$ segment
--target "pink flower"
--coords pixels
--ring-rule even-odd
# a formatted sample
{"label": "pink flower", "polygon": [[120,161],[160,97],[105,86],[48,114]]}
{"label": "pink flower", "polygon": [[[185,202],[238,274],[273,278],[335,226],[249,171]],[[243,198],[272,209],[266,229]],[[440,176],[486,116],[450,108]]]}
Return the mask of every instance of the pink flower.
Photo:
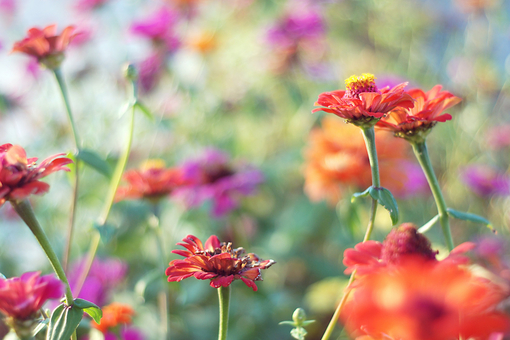
{"label": "pink flower", "polygon": [[58,154],[43,160],[40,165],[36,165],[37,158],[27,158],[25,151],[21,146],[8,144],[0,145],[0,206],[8,200],[22,200],[32,194],[41,194],[46,193],[49,189],[49,184],[39,181],[39,179],[59,170],[70,171],[65,165],[72,163],[71,159],[64,157],[59,157],[65,154]]}
{"label": "pink flower", "polygon": [[167,52],[173,52],[179,47],[180,42],[174,31],[174,27],[178,19],[178,13],[169,10],[168,8],[163,7],[157,12],[156,12],[151,16],[142,21],[133,23],[131,27],[131,32],[149,39],[157,46],[164,46]]}
{"label": "pink flower", "polygon": [[101,7],[110,0],[78,0],[76,3],[76,9],[83,11],[90,11]]}
{"label": "pink flower", "polygon": [[467,167],[462,171],[461,176],[462,181],[473,191],[478,195],[484,197],[488,197],[494,195],[510,195],[510,177],[504,173],[485,165],[479,164],[477,165],[471,165]]}
{"label": "pink flower", "polygon": [[29,272],[17,277],[6,279],[0,279],[0,311],[7,317],[19,320],[28,320],[38,317],[39,311],[48,299],[57,299],[62,297],[64,292],[64,284],[52,275],[40,276],[40,272]]}

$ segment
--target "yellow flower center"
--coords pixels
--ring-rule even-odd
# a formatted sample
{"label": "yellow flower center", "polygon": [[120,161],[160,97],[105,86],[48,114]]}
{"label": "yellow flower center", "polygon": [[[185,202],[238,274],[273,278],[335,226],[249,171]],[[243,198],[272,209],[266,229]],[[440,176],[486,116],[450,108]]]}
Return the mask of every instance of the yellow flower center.
{"label": "yellow flower center", "polygon": [[165,167],[165,163],[164,160],[160,159],[150,159],[146,161],[141,165],[141,170],[144,171],[152,170],[157,169],[162,169]]}
{"label": "yellow flower center", "polygon": [[365,92],[379,92],[375,83],[375,79],[376,79],[374,75],[369,73],[365,73],[360,76],[354,75],[345,80],[346,88],[346,92],[344,96],[350,98],[359,98],[359,94]]}

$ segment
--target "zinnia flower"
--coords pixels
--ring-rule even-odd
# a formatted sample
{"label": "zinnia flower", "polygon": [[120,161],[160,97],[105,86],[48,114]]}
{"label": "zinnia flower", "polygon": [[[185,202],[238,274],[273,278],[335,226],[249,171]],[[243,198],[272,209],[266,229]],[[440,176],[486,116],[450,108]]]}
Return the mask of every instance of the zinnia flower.
{"label": "zinnia flower", "polygon": [[224,215],[238,207],[242,196],[251,195],[263,180],[263,176],[260,171],[249,167],[235,168],[231,165],[228,156],[224,153],[215,149],[208,149],[200,159],[185,162],[182,168],[185,185],[175,190],[173,196],[183,201],[187,208],[191,208],[196,207],[208,200],[213,200],[212,215],[216,218]]}
{"label": "zinnia flower", "polygon": [[496,306],[503,300],[504,296],[498,286],[485,279],[475,276],[467,269],[450,262],[427,261],[414,257],[410,257],[400,262],[398,266],[388,267],[384,270],[371,272],[358,278],[351,287],[352,291],[351,299],[346,305],[342,315],[342,319],[348,332],[353,336],[368,335],[377,340],[392,339],[434,340],[469,339],[487,339],[491,333],[506,331],[510,325],[508,316],[496,310]]}
{"label": "zinnia flower", "polygon": [[46,301],[50,299],[58,299],[62,297],[64,293],[64,284],[56,278],[53,274],[40,276],[41,272],[29,272],[21,275],[21,277],[16,277],[8,279],[0,279],[0,312],[6,316],[5,323],[14,329],[19,336],[23,338],[27,337],[38,323],[38,320],[41,315],[40,310]]}
{"label": "zinnia flower", "polygon": [[225,287],[229,286],[234,280],[240,279],[249,287],[256,291],[257,287],[254,281],[261,281],[262,279],[260,270],[268,268],[276,262],[272,260],[262,261],[258,256],[252,253],[245,254],[245,250],[242,248],[232,249],[232,243],[221,242],[214,234],[207,240],[204,247],[201,241],[193,235],[188,235],[181,243],[176,243],[186,248],[188,250],[174,250],[171,252],[185,257],[185,260],[175,260],[171,261],[165,273],[168,277],[169,282],[178,282],[191,276],[203,280],[210,279],[210,286],[214,288]]}
{"label": "zinnia flower", "polygon": [[378,90],[375,80],[375,76],[366,72],[361,76],[352,76],[345,81],[346,85],[346,90],[339,90],[320,94],[315,106],[321,106],[323,107],[312,110],[312,112],[322,111],[334,114],[347,120],[348,122],[361,127],[371,127],[386,114],[397,107],[410,108],[414,107],[413,100],[410,95],[404,92],[404,88],[408,83],[400,84],[391,89],[385,88]]}
{"label": "zinnia flower", "polygon": [[[310,134],[307,148],[305,152],[305,192],[312,201],[326,200],[331,204],[335,205],[342,196],[343,188],[354,186],[354,190],[363,190],[371,185],[371,170],[364,140],[359,129],[332,116],[326,116],[322,121],[322,128],[315,128]],[[409,144],[404,141],[395,138],[390,134],[379,130],[376,134],[381,180],[382,185],[387,188],[397,197],[406,197],[428,190],[428,185],[419,165],[411,161]]]}
{"label": "zinnia flower", "polygon": [[15,43],[11,52],[21,52],[34,57],[41,63],[50,69],[54,69],[58,68],[63,60],[65,51],[70,42],[77,35],[74,33],[75,27],[73,26],[69,26],[64,29],[60,35],[56,35],[56,25],[50,25],[43,29],[33,28],[29,29],[27,33],[27,37],[22,40]]}
{"label": "zinnia flower", "polygon": [[461,173],[461,179],[468,187],[478,195],[484,197],[488,197],[494,195],[510,195],[510,177],[504,173],[498,171],[488,166],[479,164],[481,165],[472,165],[465,168]]}
{"label": "zinnia flower", "polygon": [[64,157],[59,157],[65,154],[58,154],[50,157],[42,161],[40,165],[36,166],[37,158],[27,158],[25,150],[21,146],[8,144],[0,145],[0,206],[8,200],[22,200],[32,194],[41,194],[46,193],[49,189],[49,184],[39,181],[39,179],[59,170],[70,171],[65,165],[72,163],[71,159]]}
{"label": "zinnia flower", "polygon": [[[112,303],[102,308],[102,314],[101,323],[97,324],[93,319],[91,322],[91,326],[99,330],[105,335],[105,339],[117,339],[116,334],[121,334],[123,340],[130,340],[141,339],[138,332],[135,334],[131,331],[126,327],[132,323],[132,318],[135,314],[133,308],[128,305],[119,303]],[[126,330],[129,335],[124,334]]]}
{"label": "zinnia flower", "polygon": [[431,90],[426,93],[419,89],[414,89],[407,91],[407,94],[412,97],[415,101],[414,107],[398,107],[393,110],[386,116],[381,119],[377,124],[378,127],[384,128],[394,132],[395,136],[403,138],[411,142],[416,143],[423,142],[430,131],[439,122],[444,122],[452,119],[451,115],[443,112],[445,110],[459,103],[461,99],[446,91],[441,91],[442,85],[436,85]]}
{"label": "zinnia flower", "polygon": [[120,201],[124,199],[140,199],[142,198],[156,201],[169,194],[184,183],[182,170],[178,168],[165,168],[163,161],[158,159],[149,160],[138,170],[131,170],[126,172],[123,176],[124,180],[128,182],[128,186],[119,188],[116,194],[116,201]]}
{"label": "zinnia flower", "polygon": [[165,48],[165,52],[173,52],[179,47],[180,42],[174,31],[174,27],[179,17],[178,13],[172,11],[165,7],[163,7],[150,17],[142,21],[133,23],[131,27],[131,32],[149,39],[158,47],[162,46]]}

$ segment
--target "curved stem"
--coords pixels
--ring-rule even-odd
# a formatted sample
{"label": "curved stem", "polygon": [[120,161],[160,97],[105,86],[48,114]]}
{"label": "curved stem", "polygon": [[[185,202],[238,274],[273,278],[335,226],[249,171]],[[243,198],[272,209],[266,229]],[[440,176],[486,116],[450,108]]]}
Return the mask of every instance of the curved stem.
{"label": "curved stem", "polygon": [[[66,243],[63,259],[63,264],[64,270],[67,270],[70,254],[75,221],[78,196],[79,178],[79,161],[77,158],[76,161],[74,175],[74,180],[73,195],[70,212],[70,217],[67,234]],[[60,68],[53,69],[53,71],[61,91],[71,128],[72,133],[75,143],[76,152],[79,152],[80,148],[80,143],[71,108],[68,94],[66,84]]]}
{"label": "curved stem", "polygon": [[[362,131],[366,146],[371,168],[372,180],[372,186],[376,188],[381,187],[380,180],[378,161],[375,139],[374,127],[362,128]],[[350,287],[355,278],[356,271],[353,271],[349,279],[348,283],[341,300],[336,309],[323,335],[322,340],[328,340],[331,336],[339,319],[342,310],[347,300],[351,290]],[[378,205],[378,201],[372,198],[371,212],[367,228],[362,242],[369,241],[373,229]]]}
{"label": "curved stem", "polygon": [[413,151],[421,166],[424,172],[436,203],[439,217],[439,221],[444,235],[446,244],[450,252],[454,247],[454,245],[451,233],[447,208],[442,192],[430,160],[425,142],[420,143],[412,143]]}
{"label": "curved stem", "polygon": [[228,327],[229,309],[231,287],[230,285],[226,287],[218,287],[219,307],[219,331],[218,340],[226,340],[227,336]]}

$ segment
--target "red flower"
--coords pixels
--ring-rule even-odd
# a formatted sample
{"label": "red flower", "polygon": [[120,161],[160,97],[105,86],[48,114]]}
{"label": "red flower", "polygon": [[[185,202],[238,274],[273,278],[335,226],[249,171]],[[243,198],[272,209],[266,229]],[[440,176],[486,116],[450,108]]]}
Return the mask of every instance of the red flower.
{"label": "red flower", "polygon": [[92,320],[91,325],[95,328],[99,330],[103,333],[105,333],[109,330],[114,328],[120,325],[127,325],[132,323],[132,318],[136,312],[129,305],[118,303],[112,303],[102,308],[102,313],[103,313],[100,324],[98,324]]}
{"label": "red flower", "polygon": [[414,107],[410,108],[399,107],[395,109],[377,123],[377,126],[393,131],[397,137],[404,138],[412,142],[423,142],[426,136],[437,122],[444,122],[452,118],[450,114],[442,114],[443,111],[459,103],[461,99],[446,91],[441,92],[442,85],[436,85],[431,90],[426,93],[419,89],[413,89],[407,92],[415,101]]}
{"label": "red flower", "polygon": [[176,188],[184,183],[182,172],[179,168],[164,168],[164,162],[161,160],[149,160],[142,166],[140,170],[131,170],[126,172],[123,177],[128,183],[128,187],[120,187],[116,194],[116,201],[120,201],[124,199],[138,199],[143,198],[151,200],[157,200],[169,194]]}
{"label": "red flower", "polygon": [[211,279],[210,285],[214,288],[225,287],[229,286],[235,279],[241,279],[244,283],[255,291],[258,290],[255,281],[262,280],[260,270],[268,268],[276,262],[272,260],[261,261],[259,257],[252,253],[245,254],[245,250],[242,248],[232,249],[232,244],[224,242],[221,243],[216,236],[212,236],[206,241],[204,249],[201,241],[193,235],[189,235],[179,244],[188,250],[175,250],[171,252],[185,257],[185,260],[175,260],[171,261],[165,273],[168,277],[169,282],[178,282],[192,276],[202,280]]}
{"label": "red flower", "polygon": [[332,113],[358,126],[367,127],[373,126],[384,115],[397,107],[402,107],[409,108],[413,107],[413,99],[403,91],[407,83],[400,84],[391,89],[385,88],[379,91],[375,83],[375,77],[371,74],[366,73],[359,77],[353,75],[345,81],[346,85],[346,91],[340,90],[320,94],[315,106],[324,106],[311,111],[313,112],[322,111]]}
{"label": "red flower", "polygon": [[46,193],[49,189],[49,184],[39,181],[39,179],[59,170],[70,171],[65,165],[72,163],[71,159],[64,157],[59,157],[65,154],[60,154],[54,155],[46,159],[37,167],[36,164],[37,158],[27,158],[25,151],[21,146],[8,144],[0,145],[0,206],[8,200],[22,200],[32,194],[41,194]]}
{"label": "red flower", "polygon": [[63,59],[65,50],[71,41],[77,34],[73,34],[75,27],[73,26],[69,26],[64,29],[60,35],[56,35],[56,25],[50,25],[43,29],[33,28],[29,29],[27,33],[27,37],[22,40],[15,43],[11,52],[21,52],[37,58],[38,62],[43,64],[50,69],[55,69],[59,67]]}

